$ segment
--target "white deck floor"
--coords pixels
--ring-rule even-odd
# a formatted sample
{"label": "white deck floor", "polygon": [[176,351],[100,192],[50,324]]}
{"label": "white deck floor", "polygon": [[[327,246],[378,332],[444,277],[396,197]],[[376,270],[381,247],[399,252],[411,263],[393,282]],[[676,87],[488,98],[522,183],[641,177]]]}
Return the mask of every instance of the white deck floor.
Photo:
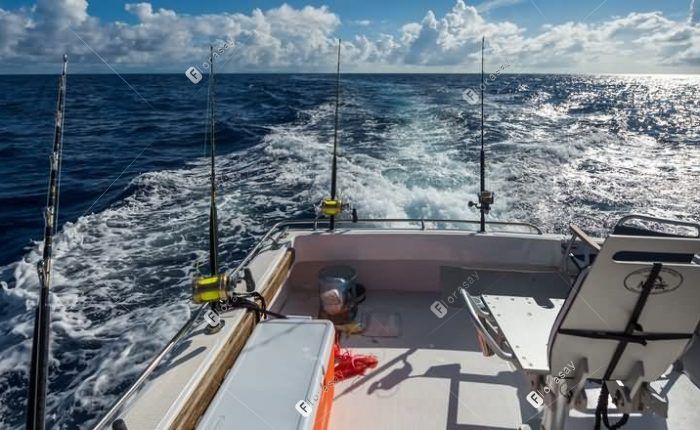
{"label": "white deck floor", "polygon": [[[378,429],[437,429],[441,430],[516,429],[524,422],[538,429],[540,414],[524,399],[530,390],[522,374],[512,370],[509,364],[496,357],[483,357],[479,349],[474,331],[463,308],[451,308],[441,319],[432,313],[429,306],[440,297],[438,293],[375,291],[369,290],[367,301],[360,306],[361,313],[374,313],[380,319],[390,313],[399,313],[400,327],[385,327],[387,332],[398,330],[398,337],[368,337],[357,335],[343,341],[342,346],[350,348],[356,353],[377,355],[379,366],[362,377],[336,384],[330,429],[335,430]],[[670,403],[668,420],[648,414],[631,416],[624,429],[662,429],[681,430],[697,428],[700,417],[700,391],[685,375],[671,374],[669,380],[674,382],[669,393]],[[315,291],[292,291],[282,311],[287,314],[304,314],[316,316],[318,299]],[[593,409],[588,415],[572,410],[566,429],[593,429]],[[594,408],[598,390],[592,387],[588,390],[589,408]],[[619,415],[610,413],[614,422]]]}

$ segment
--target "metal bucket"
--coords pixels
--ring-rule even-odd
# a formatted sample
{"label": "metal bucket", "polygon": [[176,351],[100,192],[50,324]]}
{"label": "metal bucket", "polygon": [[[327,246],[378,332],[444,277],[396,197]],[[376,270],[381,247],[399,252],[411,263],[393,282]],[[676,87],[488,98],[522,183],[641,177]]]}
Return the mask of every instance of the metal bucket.
{"label": "metal bucket", "polygon": [[356,285],[357,273],[353,267],[341,265],[324,267],[319,273],[319,286],[320,308],[319,317],[330,320],[337,324],[342,324],[350,321],[354,318],[355,304],[352,298],[356,296]]}

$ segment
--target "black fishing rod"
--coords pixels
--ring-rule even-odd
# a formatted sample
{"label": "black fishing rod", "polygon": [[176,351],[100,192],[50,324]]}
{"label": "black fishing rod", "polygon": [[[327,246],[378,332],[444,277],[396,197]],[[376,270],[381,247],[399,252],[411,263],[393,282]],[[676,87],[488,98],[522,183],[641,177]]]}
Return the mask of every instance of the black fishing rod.
{"label": "black fishing rod", "polygon": [[52,265],[53,239],[57,227],[64,120],[67,64],[67,55],[64,54],[62,73],[59,79],[58,98],[55,119],[55,129],[53,146],[50,161],[50,171],[45,218],[44,238],[42,260],[38,263],[37,268],[40,285],[39,301],[35,312],[28,395],[26,428],[30,430],[43,430],[45,426],[45,416],[48,375],[48,362],[50,342],[50,307],[49,298],[50,278]]}
{"label": "black fishing rod", "polygon": [[478,195],[478,204],[471,201],[467,204],[471,207],[474,206],[480,210],[480,232],[483,233],[486,231],[486,226],[485,215],[489,213],[490,207],[494,200],[494,196],[493,193],[485,189],[485,162],[484,139],[484,91],[485,87],[484,82],[484,55],[485,37],[482,37],[481,58],[481,136],[480,163],[480,192]]}
{"label": "black fishing rod", "polygon": [[[214,72],[214,53],[213,46],[210,46],[210,56],[209,61],[210,65],[208,90],[207,123],[205,138],[209,137],[210,151],[210,204],[209,227],[209,254],[210,272],[209,276],[196,276],[193,283],[193,302],[198,303],[214,303],[228,299],[227,290],[230,284],[230,277],[225,273],[219,273],[218,242],[218,221],[216,199],[216,178],[215,159],[216,155],[215,142],[215,86],[216,80]],[[220,328],[222,324],[217,324],[216,329]]]}
{"label": "black fishing rod", "polygon": [[216,184],[215,161],[215,82],[214,67],[213,46],[210,46],[210,65],[209,88],[208,100],[209,102],[209,121],[211,160],[211,172],[210,176],[211,180],[210,213],[209,226],[209,237],[210,271],[212,277],[219,273],[218,266],[218,223],[216,203]]}
{"label": "black fishing rod", "polygon": [[[338,41],[337,65],[336,78],[336,99],[335,108],[334,131],[334,141],[333,150],[332,167],[331,190],[331,195],[330,200],[337,203],[336,204],[340,210],[341,203],[336,202],[337,185],[337,158],[338,136],[339,107],[340,87],[340,66],[341,44],[340,38]],[[336,213],[330,214],[330,220],[329,229],[334,231]]]}

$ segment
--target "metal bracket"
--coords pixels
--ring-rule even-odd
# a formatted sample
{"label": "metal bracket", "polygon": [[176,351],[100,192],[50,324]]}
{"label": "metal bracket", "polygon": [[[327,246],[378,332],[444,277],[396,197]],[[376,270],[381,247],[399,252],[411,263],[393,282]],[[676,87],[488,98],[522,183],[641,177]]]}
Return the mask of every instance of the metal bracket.
{"label": "metal bracket", "polygon": [[499,343],[493,337],[481,320],[473,302],[468,292],[463,288],[459,288],[461,294],[467,306],[468,312],[477,331],[488,344],[491,349],[501,358],[514,363],[518,368],[519,366],[517,359],[515,359],[514,354],[510,351],[505,351]]}
{"label": "metal bracket", "polygon": [[644,384],[640,394],[641,405],[650,410],[655,414],[664,418],[668,418],[668,402],[648,384]]}
{"label": "metal bracket", "polygon": [[247,292],[251,292],[255,291],[256,287],[256,285],[254,279],[252,275],[252,272],[249,267],[245,267],[244,270],[244,279],[246,286],[246,290]]}
{"label": "metal bracket", "polygon": [[572,381],[574,384],[572,390],[572,403],[574,408],[579,411],[583,412],[587,412],[587,399],[585,389],[586,382],[591,374],[588,364],[588,361],[586,357],[582,357],[577,364],[573,380]]}
{"label": "metal bracket", "polygon": [[668,401],[660,395],[646,382],[642,382],[635,395],[631,396],[631,390],[624,384],[620,381],[605,381],[614,403],[620,412],[627,413],[643,412],[650,409],[653,413],[666,418],[668,414]]}
{"label": "metal bracket", "polygon": [[625,386],[630,387],[630,397],[633,398],[636,396],[643,383],[644,371],[644,366],[643,362],[638,360],[635,363],[632,369],[632,373],[625,382]]}

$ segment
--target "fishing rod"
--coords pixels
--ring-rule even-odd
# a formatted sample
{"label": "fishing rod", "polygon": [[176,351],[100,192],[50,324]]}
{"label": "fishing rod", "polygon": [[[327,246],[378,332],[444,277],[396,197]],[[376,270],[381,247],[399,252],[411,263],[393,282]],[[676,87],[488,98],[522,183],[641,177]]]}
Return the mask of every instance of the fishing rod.
{"label": "fishing rod", "polygon": [[484,56],[485,36],[482,37],[481,56],[481,83],[480,87],[481,91],[481,137],[480,160],[480,191],[478,195],[478,203],[471,201],[467,202],[469,207],[477,207],[480,211],[480,233],[485,233],[486,227],[485,215],[489,213],[491,204],[494,202],[494,193],[485,189],[485,162],[484,139],[484,91],[485,87],[484,82]]}
{"label": "fishing rod", "polygon": [[209,230],[210,272],[212,276],[219,274],[218,255],[218,223],[216,201],[216,183],[215,160],[215,83],[214,67],[213,45],[210,48],[210,66],[209,93],[208,97],[209,105],[209,120],[211,160],[211,171],[210,175],[211,185],[210,207]]}
{"label": "fishing rod", "polygon": [[330,217],[329,228],[332,232],[335,227],[335,217],[341,213],[343,209],[342,202],[336,198],[337,192],[337,161],[338,139],[339,109],[340,87],[340,70],[341,48],[341,40],[338,38],[337,64],[336,77],[336,100],[335,107],[334,130],[334,135],[331,182],[330,198],[322,200],[322,213]]}
{"label": "fishing rod", "polygon": [[[210,46],[208,99],[207,112],[207,125],[205,135],[209,134],[210,154],[210,202],[209,225],[209,276],[196,276],[193,283],[193,302],[198,303],[214,303],[219,301],[228,300],[227,289],[231,283],[228,274],[219,272],[218,240],[218,221],[216,201],[216,172],[215,159],[216,155],[215,138],[215,88],[216,80],[214,70],[214,53],[213,46]],[[217,331],[224,324],[221,320],[211,325],[212,330]]]}
{"label": "fishing rod", "polygon": [[[207,309],[203,315],[207,325],[204,333],[211,334],[217,333],[224,325],[225,321],[221,319],[219,313],[233,308],[253,310],[256,315],[256,321],[260,321],[262,316],[269,317],[286,318],[286,316],[269,311],[265,299],[259,292],[255,291],[255,281],[249,268],[245,267],[242,274],[237,270],[231,274],[224,272],[219,272],[218,249],[218,225],[216,199],[216,176],[215,161],[216,157],[215,142],[215,88],[216,80],[214,72],[214,47],[210,45],[210,70],[208,94],[208,119],[207,130],[210,135],[211,159],[211,168],[210,175],[211,183],[209,229],[209,244],[210,272],[209,276],[196,276],[193,283],[193,302],[206,305]],[[247,292],[243,293],[229,290],[230,286],[242,279],[245,283]],[[204,311],[201,307],[198,314]]]}
{"label": "fishing rod", "polygon": [[29,381],[26,428],[30,430],[43,430],[45,426],[45,416],[48,375],[48,365],[50,341],[50,307],[49,298],[50,278],[52,265],[53,239],[57,226],[64,122],[67,63],[67,55],[64,54],[62,71],[59,82],[57,108],[55,118],[55,128],[54,139],[50,164],[50,172],[45,219],[44,238],[42,259],[37,265],[37,269],[40,285],[39,301],[35,312]]}

